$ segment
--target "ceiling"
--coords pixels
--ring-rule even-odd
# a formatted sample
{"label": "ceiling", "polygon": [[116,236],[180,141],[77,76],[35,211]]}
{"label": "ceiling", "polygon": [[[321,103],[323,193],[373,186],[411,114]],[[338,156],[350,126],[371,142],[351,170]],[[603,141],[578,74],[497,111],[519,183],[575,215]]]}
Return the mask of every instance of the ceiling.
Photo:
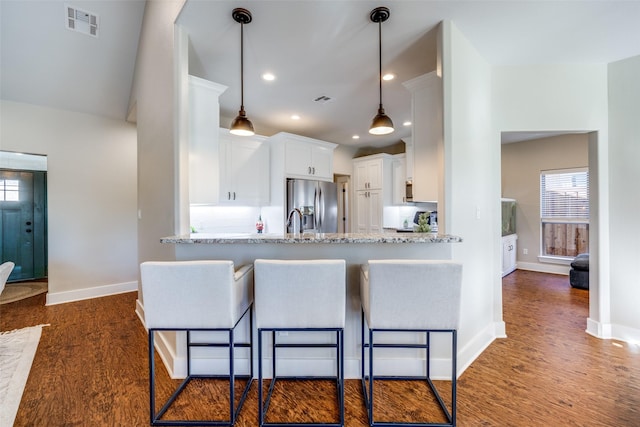
{"label": "ceiling", "polygon": [[[177,21],[190,36],[189,73],[229,87],[221,97],[221,126],[227,126],[240,107],[240,26],[231,17],[232,8],[245,7],[251,11],[254,21],[245,26],[245,108],[258,134],[270,135],[278,131],[286,131],[343,144],[378,147],[393,144],[412,132],[402,123],[410,118],[410,94],[401,83],[435,69],[436,26],[443,20],[451,20],[489,63],[499,65],[566,63],[607,63],[640,54],[640,1],[510,0],[495,1],[413,0],[378,1],[362,0],[312,0],[290,1],[256,0],[188,0]],[[126,117],[144,8],[143,0],[67,1],[71,5],[99,15],[100,35],[96,38],[65,29],[65,2],[54,0],[38,1],[0,0],[1,26],[1,98],[121,119]],[[392,15],[382,26],[383,72],[393,72],[397,78],[383,84],[383,102],[387,113],[394,121],[396,132],[388,136],[370,136],[367,131],[378,105],[378,25],[369,21],[369,12],[380,4],[389,7]],[[273,82],[263,81],[260,76],[268,70],[277,76]],[[313,102],[322,95],[331,98],[327,103]],[[299,114],[300,120],[291,120],[291,114]]]}

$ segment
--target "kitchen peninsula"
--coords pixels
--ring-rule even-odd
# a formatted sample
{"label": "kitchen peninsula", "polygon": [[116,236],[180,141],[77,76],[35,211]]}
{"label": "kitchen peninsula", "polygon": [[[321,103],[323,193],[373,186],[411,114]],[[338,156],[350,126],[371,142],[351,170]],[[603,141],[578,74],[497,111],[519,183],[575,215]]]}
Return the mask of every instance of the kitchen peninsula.
{"label": "kitchen peninsula", "polygon": [[[234,261],[236,266],[253,263],[255,259],[345,259],[347,264],[347,297],[345,339],[345,377],[350,378],[359,378],[360,344],[360,327],[361,323],[359,289],[360,265],[371,259],[452,259],[452,244],[462,242],[461,237],[431,233],[393,233],[371,234],[362,233],[290,234],[197,234],[167,237],[160,240],[165,244],[175,244],[176,260],[226,259]],[[331,356],[309,358],[304,352],[297,353],[293,349],[283,368],[283,373],[293,373],[300,364],[315,363],[319,370],[330,369]],[[387,366],[421,369],[422,363],[417,349],[414,355],[388,353]],[[450,345],[433,338],[432,358],[446,360],[450,359]],[[445,370],[448,363],[435,363],[433,375],[445,378],[449,373]],[[384,362],[379,365],[384,370]]]}

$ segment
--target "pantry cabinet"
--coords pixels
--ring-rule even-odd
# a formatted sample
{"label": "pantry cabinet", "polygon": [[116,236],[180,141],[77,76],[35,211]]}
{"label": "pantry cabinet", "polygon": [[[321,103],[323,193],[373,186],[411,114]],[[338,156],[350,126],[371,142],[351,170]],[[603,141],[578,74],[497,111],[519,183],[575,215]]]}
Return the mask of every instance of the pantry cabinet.
{"label": "pantry cabinet", "polygon": [[381,233],[383,229],[383,213],[385,205],[390,205],[392,201],[392,156],[388,154],[377,154],[354,159],[353,165],[355,188],[355,201],[353,217],[353,231],[360,233]]}

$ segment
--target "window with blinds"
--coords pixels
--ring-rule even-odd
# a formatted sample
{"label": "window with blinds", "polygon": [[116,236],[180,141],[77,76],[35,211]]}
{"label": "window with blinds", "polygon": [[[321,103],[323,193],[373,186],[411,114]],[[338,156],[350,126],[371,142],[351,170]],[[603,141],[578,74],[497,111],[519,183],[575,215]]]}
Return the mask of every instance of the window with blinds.
{"label": "window with blinds", "polygon": [[540,175],[540,213],[542,232],[542,247],[541,254],[545,256],[566,257],[574,257],[580,253],[588,252],[589,214],[589,182],[588,171],[585,167],[581,169],[542,171]]}

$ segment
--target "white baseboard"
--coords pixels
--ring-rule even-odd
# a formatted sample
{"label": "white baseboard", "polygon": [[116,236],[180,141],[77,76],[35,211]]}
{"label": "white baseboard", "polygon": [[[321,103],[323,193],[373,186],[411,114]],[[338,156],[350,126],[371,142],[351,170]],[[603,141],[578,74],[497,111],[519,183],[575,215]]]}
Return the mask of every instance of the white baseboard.
{"label": "white baseboard", "polygon": [[138,284],[137,280],[132,282],[128,282],[94,287],[53,293],[51,292],[47,293],[46,300],[46,306],[78,301],[130,292],[137,291],[138,289]]}
{"label": "white baseboard", "polygon": [[[480,355],[497,337],[495,332],[504,331],[504,322],[498,322],[489,325],[479,333],[463,348],[458,350],[458,378]],[[504,333],[502,337],[506,337],[506,333]]]}
{"label": "white baseboard", "polygon": [[517,269],[539,272],[546,273],[566,275],[569,275],[570,266],[557,264],[543,263],[519,262],[517,264]]}
{"label": "white baseboard", "polygon": [[640,329],[632,328],[625,326],[614,324],[607,324],[601,323],[590,318],[587,318],[587,327],[586,332],[595,337],[602,339],[610,339],[623,341],[635,346],[640,346]]}

